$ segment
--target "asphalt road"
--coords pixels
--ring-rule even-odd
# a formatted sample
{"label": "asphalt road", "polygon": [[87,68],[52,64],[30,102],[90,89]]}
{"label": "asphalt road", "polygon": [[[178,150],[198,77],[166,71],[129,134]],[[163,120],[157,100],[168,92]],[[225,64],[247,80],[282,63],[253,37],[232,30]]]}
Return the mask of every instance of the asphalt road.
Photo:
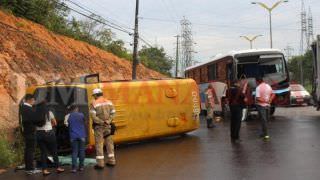
{"label": "asphalt road", "polygon": [[[227,120],[218,123],[215,129],[206,129],[205,124],[198,130],[189,134],[184,137],[179,137],[156,140],[117,147],[116,151],[117,161],[117,166],[113,168],[106,168],[102,171],[96,171],[91,167],[87,167],[84,172],[73,174],[67,172],[59,175],[53,174],[44,179],[75,179],[80,180],[97,179],[183,179],[252,180],[320,180],[320,146],[319,142],[320,134],[320,112],[315,111],[313,107],[296,107],[294,108],[281,108],[277,109],[275,116],[269,123],[271,139],[269,142],[265,142],[258,138],[259,130],[259,121],[253,120],[242,123],[241,136],[242,142],[238,144],[231,144],[229,137],[229,124]],[[28,176],[21,172],[8,171],[0,176],[0,179],[8,180],[33,179],[43,179],[42,175]],[[68,171],[70,167],[66,167]]]}

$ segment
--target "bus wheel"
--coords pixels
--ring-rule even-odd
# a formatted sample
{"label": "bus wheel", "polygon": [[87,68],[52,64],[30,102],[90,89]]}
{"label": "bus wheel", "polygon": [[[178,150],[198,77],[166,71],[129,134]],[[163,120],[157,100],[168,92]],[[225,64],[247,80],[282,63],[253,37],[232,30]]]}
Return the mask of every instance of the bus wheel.
{"label": "bus wheel", "polygon": [[274,107],[270,107],[270,115],[274,115],[275,111],[276,108]]}

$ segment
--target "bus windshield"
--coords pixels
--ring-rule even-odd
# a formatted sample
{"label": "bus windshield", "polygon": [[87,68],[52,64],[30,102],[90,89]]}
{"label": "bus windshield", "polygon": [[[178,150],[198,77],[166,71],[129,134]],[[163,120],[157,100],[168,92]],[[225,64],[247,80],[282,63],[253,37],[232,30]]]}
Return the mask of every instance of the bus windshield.
{"label": "bus windshield", "polygon": [[256,56],[250,56],[238,57],[237,60],[238,60],[237,71],[238,78],[248,78],[252,85],[255,86],[255,83],[254,78],[260,75],[263,75],[264,80],[269,84],[276,84],[283,81],[287,79],[287,77],[285,67],[285,61],[282,55],[258,55]]}

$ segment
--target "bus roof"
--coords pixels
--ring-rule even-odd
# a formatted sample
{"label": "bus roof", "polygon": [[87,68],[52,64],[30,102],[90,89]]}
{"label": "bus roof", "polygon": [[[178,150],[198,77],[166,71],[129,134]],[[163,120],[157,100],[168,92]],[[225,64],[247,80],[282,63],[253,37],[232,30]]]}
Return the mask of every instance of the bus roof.
{"label": "bus roof", "polygon": [[188,67],[184,70],[186,71],[202,66],[210,63],[221,59],[227,57],[233,57],[241,55],[252,54],[256,54],[267,53],[265,54],[274,53],[282,53],[281,50],[275,49],[249,49],[249,50],[231,51],[229,53],[223,54],[219,54],[212,59],[195,65]]}

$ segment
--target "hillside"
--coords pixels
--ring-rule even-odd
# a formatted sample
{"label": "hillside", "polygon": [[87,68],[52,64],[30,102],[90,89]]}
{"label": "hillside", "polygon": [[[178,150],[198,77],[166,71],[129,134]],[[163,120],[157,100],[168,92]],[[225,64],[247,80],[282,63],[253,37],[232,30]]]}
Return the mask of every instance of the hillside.
{"label": "hillside", "polygon": [[[34,84],[40,84],[58,78],[60,78],[67,82],[73,77],[91,73],[100,73],[101,80],[116,80],[131,79],[131,63],[124,59],[119,58],[112,54],[82,42],[70,38],[55,34],[47,30],[42,26],[21,18],[18,18],[0,11],[0,108],[0,129],[11,129],[17,126],[18,121],[17,110],[17,103],[25,93],[25,87]],[[160,78],[165,76],[149,69],[148,69],[141,64],[138,69],[138,79]]]}

